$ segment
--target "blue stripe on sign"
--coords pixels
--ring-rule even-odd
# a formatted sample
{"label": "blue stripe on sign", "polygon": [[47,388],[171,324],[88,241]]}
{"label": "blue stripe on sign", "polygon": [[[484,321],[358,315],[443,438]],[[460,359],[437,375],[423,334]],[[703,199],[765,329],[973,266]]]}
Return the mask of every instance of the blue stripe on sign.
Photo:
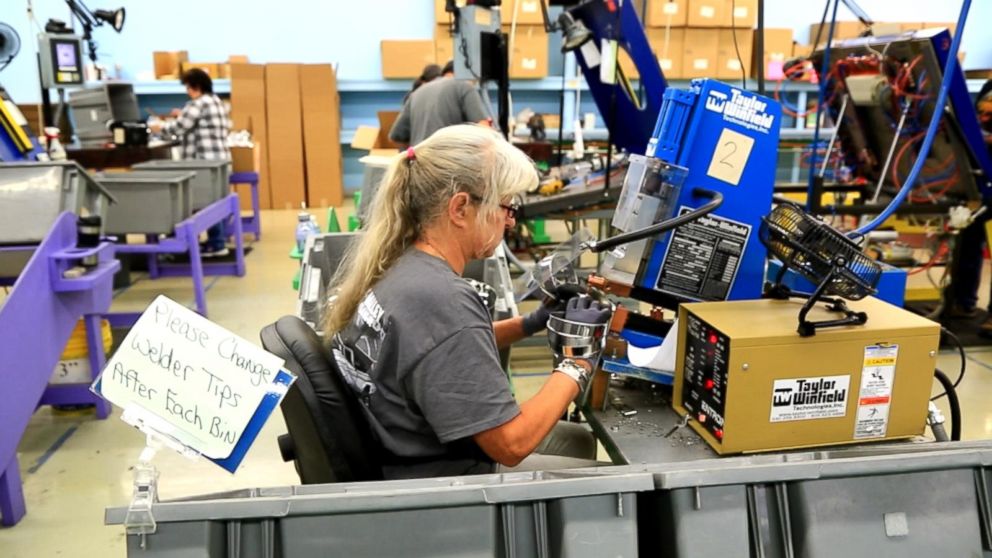
{"label": "blue stripe on sign", "polygon": [[55,441],[38,459],[27,471],[28,474],[33,474],[39,470],[54,454],[78,429],[78,425],[72,426]]}

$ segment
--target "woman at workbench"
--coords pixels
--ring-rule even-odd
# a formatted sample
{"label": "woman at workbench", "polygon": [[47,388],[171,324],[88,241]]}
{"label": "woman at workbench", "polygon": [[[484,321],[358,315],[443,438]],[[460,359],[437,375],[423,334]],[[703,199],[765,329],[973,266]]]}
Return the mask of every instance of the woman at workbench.
{"label": "woman at workbench", "polygon": [[[326,330],[337,363],[345,379],[361,402],[385,455],[387,479],[488,473],[497,471],[555,469],[595,465],[596,441],[582,425],[558,421],[589,378],[589,363],[564,359],[535,396],[518,406],[496,351],[544,328],[551,310],[543,305],[530,314],[493,323],[479,296],[460,276],[468,260],[490,257],[502,240],[504,230],[515,225],[515,196],[535,186],[538,178],[531,160],[492,130],[476,125],[456,125],[439,130],[426,140],[396,156],[376,196],[370,223],[335,278],[338,294],[329,307]],[[565,319],[592,324],[606,323],[611,310],[586,297],[575,297],[567,302]]]}

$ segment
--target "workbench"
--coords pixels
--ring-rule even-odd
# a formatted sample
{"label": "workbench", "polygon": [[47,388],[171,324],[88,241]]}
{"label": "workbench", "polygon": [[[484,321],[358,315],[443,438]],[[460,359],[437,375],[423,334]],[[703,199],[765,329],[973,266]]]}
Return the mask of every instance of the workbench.
{"label": "workbench", "polygon": [[[732,459],[733,456],[721,457],[689,426],[680,427],[667,438],[669,432],[682,421],[671,406],[671,388],[638,380],[611,380],[607,393],[604,407],[596,409],[586,408],[583,415],[613,463],[619,465],[662,464],[714,459]],[[760,454],[772,459],[777,455],[815,451],[857,450],[869,453],[884,452],[888,448],[905,447],[907,440],[895,440],[865,444],[832,446],[818,450],[809,448]],[[924,449],[939,449],[942,445],[929,443],[930,439],[920,436],[909,440]]]}

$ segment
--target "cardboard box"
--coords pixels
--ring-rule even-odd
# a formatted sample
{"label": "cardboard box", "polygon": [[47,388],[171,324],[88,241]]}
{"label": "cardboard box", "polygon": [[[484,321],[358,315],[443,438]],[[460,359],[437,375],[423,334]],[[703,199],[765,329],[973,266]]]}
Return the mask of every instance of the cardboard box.
{"label": "cardboard box", "polygon": [[182,62],[180,65],[180,69],[183,74],[192,69],[196,68],[202,70],[208,74],[212,79],[216,79],[220,78],[220,66],[218,63],[202,62]]}
{"label": "cardboard box", "polygon": [[[266,143],[267,132],[266,85],[264,65],[232,64],[231,71],[231,117],[233,130],[247,130],[251,132],[254,143],[259,150],[258,170],[259,174],[259,196],[261,208],[268,209],[272,208],[270,183],[268,172],[268,155]],[[242,209],[251,209],[250,198],[239,190]]]}
{"label": "cardboard box", "polygon": [[685,30],[683,47],[682,78],[713,77],[717,70],[717,60],[719,49],[720,29],[698,29],[690,28]]}
{"label": "cardboard box", "polygon": [[683,27],[687,24],[688,6],[689,0],[648,0],[647,13],[644,19],[646,27]]}
{"label": "cardboard box", "polygon": [[445,11],[445,0],[434,0],[434,5],[435,23],[448,23],[449,21],[450,14]]}
{"label": "cardboard box", "polygon": [[[512,49],[510,53],[510,60],[509,77],[517,79],[527,79],[542,78],[548,75],[549,44],[547,35],[542,26],[534,25],[517,25],[515,35],[512,40]],[[509,25],[503,29],[503,33],[509,33]]]}
{"label": "cardboard box", "polygon": [[181,64],[189,60],[187,51],[153,51],[154,71],[156,79],[179,79]]}
{"label": "cardboard box", "polygon": [[306,198],[300,81],[300,70],[298,64],[266,64],[265,96],[268,127],[266,140],[272,207],[276,209],[299,208]]}
{"label": "cardboard box", "polygon": [[[254,145],[250,147],[231,146],[230,150],[232,158],[232,172],[258,172],[261,177],[262,153],[261,142],[254,139]],[[240,184],[234,183],[231,190],[238,194],[241,211],[252,211],[251,186],[248,184]],[[263,205],[263,199],[261,193],[261,184],[259,184],[259,208],[268,207],[268,205]]]}
{"label": "cardboard box", "polygon": [[454,48],[453,37],[450,31],[450,26],[447,24],[439,24],[435,26],[434,37],[435,63],[443,67],[449,61],[454,60]]}
{"label": "cardboard box", "polygon": [[650,45],[664,76],[668,79],[680,79],[684,77],[683,53],[686,30],[681,28],[673,28],[668,30],[662,29],[648,29],[647,34]]}
{"label": "cardboard box", "polygon": [[794,43],[792,51],[792,58],[809,58],[812,54],[814,50],[813,45],[806,44]]}
{"label": "cardboard box", "polygon": [[[833,40],[856,38],[866,31],[865,26],[859,21],[835,21]],[[817,33],[820,26],[818,22],[810,26],[810,32],[808,40],[809,44],[814,45],[816,42]],[[819,43],[825,43],[829,27],[829,23],[827,23],[820,37]]]}
{"label": "cardboard box", "polygon": [[433,40],[382,40],[381,45],[382,77],[389,79],[407,79],[419,77],[423,71],[424,66],[435,63],[435,46]]}
{"label": "cardboard box", "polygon": [[541,0],[503,0],[501,7],[501,22],[508,25],[512,23],[512,18],[516,9],[517,25],[539,25],[543,26],[544,22],[541,7]]}
{"label": "cardboard box", "polygon": [[377,115],[379,123],[379,131],[374,148],[379,149],[399,149],[400,145],[392,141],[389,137],[389,133],[398,117],[401,112],[393,110],[391,111],[378,111]]}
{"label": "cardboard box", "polygon": [[241,172],[258,172],[261,167],[261,157],[262,151],[260,142],[255,141],[252,147],[242,146],[234,146],[230,147],[232,159],[232,172],[236,173]]}
{"label": "cardboard box", "polygon": [[756,26],[757,20],[757,0],[724,0],[727,13],[731,16],[729,22],[724,25],[734,27],[740,29],[750,29]]}
{"label": "cardboard box", "polygon": [[724,21],[729,21],[729,15],[727,11],[729,4],[721,0],[688,0],[687,25],[690,27],[700,27],[707,28],[718,27],[722,25]]}
{"label": "cardboard box", "polygon": [[734,27],[746,29],[753,28],[757,20],[757,0],[688,0],[687,26],[692,27]]}
{"label": "cardboard box", "polygon": [[306,176],[306,199],[309,208],[341,206],[344,198],[340,130],[341,125],[340,102],[333,66],[327,64],[301,65],[299,69]]}
{"label": "cardboard box", "polygon": [[783,79],[783,63],[792,57],[793,47],[793,30],[789,28],[765,28],[764,33],[764,49],[763,56],[757,50],[757,44],[753,45],[752,75],[756,77],[758,65],[763,63],[763,71],[766,79],[773,80]]}
{"label": "cardboard box", "polygon": [[[719,79],[734,83],[746,76],[750,75],[753,52],[753,31],[749,29],[721,29],[719,33],[719,38],[716,70],[714,76]],[[736,33],[736,44],[734,37]],[[738,59],[738,49],[740,55]]]}
{"label": "cardboard box", "polygon": [[227,62],[229,64],[249,64],[249,59],[247,55],[229,55]]}

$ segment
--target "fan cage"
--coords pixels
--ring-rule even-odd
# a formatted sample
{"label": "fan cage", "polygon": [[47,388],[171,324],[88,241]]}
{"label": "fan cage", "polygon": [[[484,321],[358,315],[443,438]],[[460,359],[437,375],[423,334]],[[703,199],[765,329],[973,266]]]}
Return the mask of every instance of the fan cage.
{"label": "fan cage", "polygon": [[[857,245],[843,234],[827,224],[815,219],[793,204],[780,204],[767,216],[763,218],[759,233],[762,244],[787,267],[795,271],[813,284],[821,284],[832,271],[833,275],[823,294],[837,296],[850,300],[859,300],[876,292],[875,288],[881,276],[881,265],[860,251]],[[842,257],[844,266],[836,265]]]}

